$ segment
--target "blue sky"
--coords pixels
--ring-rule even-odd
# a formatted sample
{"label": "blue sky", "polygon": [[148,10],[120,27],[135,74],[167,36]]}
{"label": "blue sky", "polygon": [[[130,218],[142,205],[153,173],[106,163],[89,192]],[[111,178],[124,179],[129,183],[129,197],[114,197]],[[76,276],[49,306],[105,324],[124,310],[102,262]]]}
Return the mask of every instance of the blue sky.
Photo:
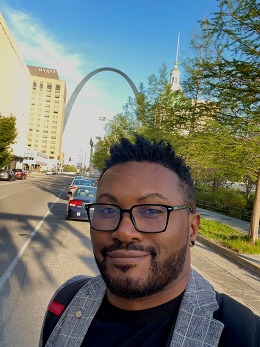
{"label": "blue sky", "polygon": [[[50,68],[58,70],[60,79],[66,80],[67,86],[67,102],[78,84],[87,74],[96,69],[104,67],[112,67],[120,70],[129,76],[137,87],[142,83],[147,86],[148,77],[158,73],[160,67],[165,63],[170,73],[175,61],[178,33],[180,33],[179,66],[181,72],[181,61],[189,52],[189,43],[194,29],[198,27],[197,21],[205,17],[210,17],[213,12],[217,10],[217,0],[188,0],[184,1],[164,0],[77,0],[58,0],[52,1],[18,0],[0,1],[0,10],[25,60],[26,64]],[[110,71],[104,71],[92,77],[81,91],[75,103],[65,129],[63,139],[63,149],[66,157],[71,156],[75,157],[85,152],[88,161],[90,137],[102,136],[104,123],[98,120],[98,116],[110,119],[116,114],[121,112],[129,97],[134,97],[132,90],[123,77]]]}

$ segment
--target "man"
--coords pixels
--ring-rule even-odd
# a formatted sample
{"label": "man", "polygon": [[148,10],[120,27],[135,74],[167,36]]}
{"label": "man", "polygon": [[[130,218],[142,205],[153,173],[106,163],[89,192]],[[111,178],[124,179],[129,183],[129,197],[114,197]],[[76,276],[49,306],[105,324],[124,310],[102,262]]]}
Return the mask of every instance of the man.
{"label": "man", "polygon": [[[194,244],[198,233],[200,217],[196,211],[194,186],[189,170],[182,159],[176,155],[170,144],[162,141],[150,141],[141,136],[136,136],[135,144],[124,138],[116,145],[111,148],[111,155],[99,179],[96,202],[87,207],[94,255],[101,275],[89,279],[75,296],[55,327],[46,345],[50,347],[68,346],[83,347],[103,346],[112,347],[127,346],[131,347],[198,346],[259,346],[259,318],[249,309],[230,298],[216,293],[210,284],[190,267],[190,249]],[[67,283],[78,280],[74,278]]]}

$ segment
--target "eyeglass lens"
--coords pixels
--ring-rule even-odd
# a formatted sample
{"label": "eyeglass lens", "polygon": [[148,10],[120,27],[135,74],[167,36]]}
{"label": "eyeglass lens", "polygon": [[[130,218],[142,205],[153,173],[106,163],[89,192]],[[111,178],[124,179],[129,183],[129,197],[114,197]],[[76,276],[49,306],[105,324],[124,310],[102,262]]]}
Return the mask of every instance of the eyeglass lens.
{"label": "eyeglass lens", "polygon": [[[138,205],[131,208],[129,212],[131,216],[132,221],[138,231],[145,232],[160,232],[165,230],[167,222],[168,216],[168,212],[166,207],[161,205]],[[120,208],[114,205],[104,204],[97,205],[89,206],[89,215],[90,221],[92,228],[97,230],[104,231],[108,231],[115,230],[118,226],[121,219],[121,213]]]}

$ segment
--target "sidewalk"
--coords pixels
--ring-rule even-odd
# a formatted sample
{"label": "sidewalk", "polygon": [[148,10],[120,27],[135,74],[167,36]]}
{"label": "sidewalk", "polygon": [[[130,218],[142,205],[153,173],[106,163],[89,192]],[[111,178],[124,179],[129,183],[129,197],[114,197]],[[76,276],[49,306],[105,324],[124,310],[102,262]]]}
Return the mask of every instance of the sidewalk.
{"label": "sidewalk", "polygon": [[[239,254],[226,248],[219,245],[214,242],[203,237],[198,234],[198,241],[207,245],[215,250],[225,257],[252,271],[256,273],[260,276],[260,254]],[[206,209],[197,208],[197,210],[200,214],[202,218],[217,221],[221,223],[229,225],[235,228],[244,233],[248,233],[250,225],[250,223],[245,221],[241,220],[228,216],[216,213],[212,211],[204,210]]]}

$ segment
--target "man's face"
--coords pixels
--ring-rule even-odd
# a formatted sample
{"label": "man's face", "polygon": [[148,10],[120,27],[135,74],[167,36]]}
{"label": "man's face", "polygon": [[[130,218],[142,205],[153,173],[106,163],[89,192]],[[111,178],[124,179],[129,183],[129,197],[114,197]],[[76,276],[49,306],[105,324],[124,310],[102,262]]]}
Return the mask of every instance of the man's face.
{"label": "man's face", "polygon": [[[95,258],[101,274],[110,292],[114,295],[130,300],[147,297],[163,292],[186,278],[190,268],[189,247],[190,241],[196,238],[198,226],[198,216],[190,213],[189,209],[171,211],[166,231],[161,233],[141,233],[136,230],[128,213],[124,213],[120,224],[116,231],[102,232],[91,229],[91,236]],[[129,162],[112,166],[103,176],[99,183],[96,202],[103,203],[115,204],[122,208],[127,209],[134,205],[143,204],[185,205],[184,197],[179,186],[179,179],[175,173],[161,165],[143,162]]]}

